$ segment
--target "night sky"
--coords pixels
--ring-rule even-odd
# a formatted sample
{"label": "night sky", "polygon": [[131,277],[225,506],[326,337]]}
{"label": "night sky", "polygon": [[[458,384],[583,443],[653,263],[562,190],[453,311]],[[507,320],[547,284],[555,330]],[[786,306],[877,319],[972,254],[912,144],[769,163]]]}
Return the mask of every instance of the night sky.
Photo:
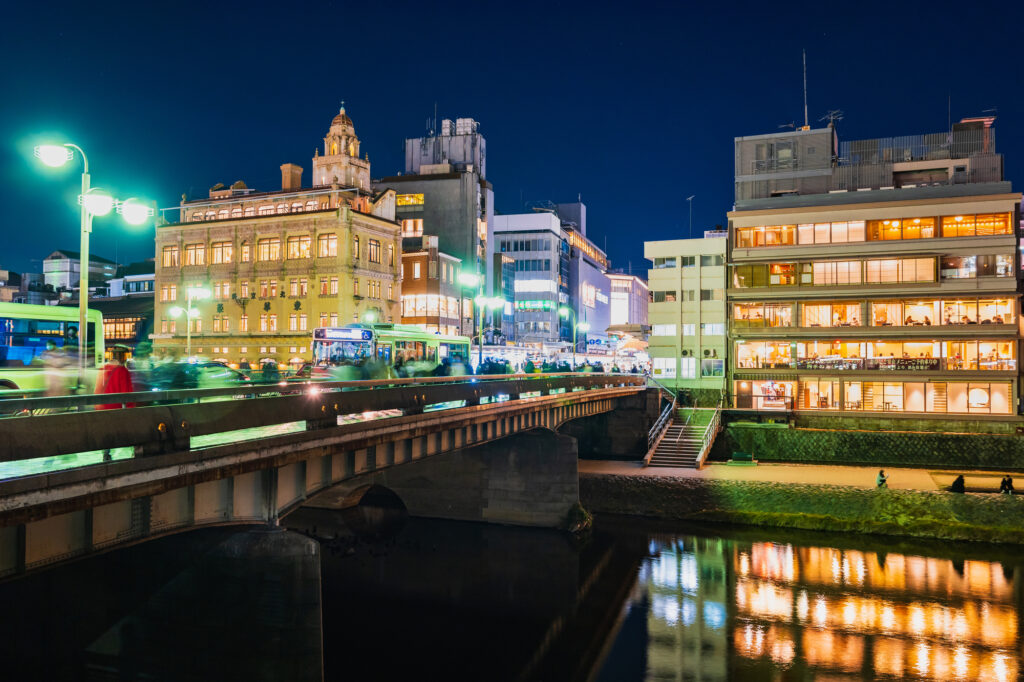
{"label": "night sky", "polygon": [[[460,4],[387,2],[277,3],[126,3],[112,10],[95,3],[11,3],[0,28],[4,101],[0,109],[0,183],[4,198],[0,268],[40,272],[42,258],[55,248],[78,249],[77,170],[44,170],[31,158],[32,145],[45,139],[77,142],[89,153],[93,182],[120,197],[139,196],[172,207],[183,193],[204,198],[209,186],[241,179],[258,190],[280,189],[280,163],[298,162],[308,185],[312,156],[343,99],[377,178],[403,171],[402,140],[422,135],[436,105],[439,118],[475,117],[488,143],[488,172],[499,212],[514,213],[541,202],[583,200],[588,206],[588,235],[610,253],[614,266],[645,272],[642,241],[686,237],[689,224],[686,197],[693,194],[693,233],[723,223],[732,204],[733,136],[775,132],[781,124],[802,123],[801,47],[807,50],[811,125],[830,109],[842,109],[841,140],[945,131],[949,97],[953,121],[997,108],[997,150],[1006,155],[1007,178],[1024,188],[1022,62],[1017,37],[1024,11],[1019,3],[666,3],[476,2]],[[93,252],[121,262],[152,256],[153,229],[131,228],[116,218],[102,218],[94,226]]]}

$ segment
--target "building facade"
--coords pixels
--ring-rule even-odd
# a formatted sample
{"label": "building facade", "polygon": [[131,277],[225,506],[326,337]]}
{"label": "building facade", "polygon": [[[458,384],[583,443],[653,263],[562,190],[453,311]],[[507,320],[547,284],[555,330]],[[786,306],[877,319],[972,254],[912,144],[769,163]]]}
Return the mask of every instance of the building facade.
{"label": "building facade", "polygon": [[727,314],[725,297],[727,273],[725,262],[727,239],[723,237],[645,242],[645,257],[653,263],[648,275],[649,296],[648,317],[651,328],[648,351],[651,361],[651,376],[666,386],[691,392],[706,391],[712,399],[725,387],[727,345],[726,328]]}
{"label": "building facade", "polygon": [[458,280],[461,267],[459,260],[438,250],[436,236],[427,235],[417,238],[407,238],[403,240],[402,266],[401,323],[418,326],[430,332],[452,335],[460,334],[460,314],[462,292]]}
{"label": "building facade", "polygon": [[[71,292],[78,289],[80,283],[81,261],[81,255],[78,251],[56,250],[43,259],[43,271],[44,283],[57,292]],[[105,290],[105,283],[110,279],[115,277],[118,267],[116,263],[100,256],[90,255],[89,262],[89,273],[90,291],[94,286]]]}
{"label": "building facade", "polygon": [[949,133],[837,143],[833,128],[736,138],[736,209],[730,213],[730,389],[735,407],[743,409],[828,411],[851,417],[868,413],[1007,415],[1016,413],[1019,402],[1018,356],[1020,351],[1017,214],[1021,196],[1004,180],[990,119],[961,121]]}
{"label": "building facade", "polygon": [[528,214],[498,215],[494,217],[493,238],[496,256],[506,256],[512,260],[514,278],[513,287],[515,298],[513,302],[516,344],[534,345],[566,340],[562,333],[563,320],[559,315],[559,307],[569,303],[568,255],[569,251],[558,217],[548,211]]}
{"label": "building facade", "polygon": [[[227,189],[215,186],[207,200],[182,201],[179,223],[158,225],[156,239],[156,295],[153,338],[156,353],[184,355],[186,339],[185,317],[173,318],[171,308],[186,307],[189,287],[202,287],[212,292],[212,298],[192,303],[201,313],[192,323],[192,353],[234,364],[261,365],[268,362],[296,366],[309,361],[312,330],[318,326],[336,326],[362,320],[400,321],[401,267],[401,230],[395,219],[394,192],[369,192],[368,162],[358,158],[358,143],[351,120],[342,109],[332,122],[324,139],[325,153],[314,158],[314,182],[326,177],[330,185],[301,189],[301,168],[292,163],[282,165],[282,191],[258,193],[238,183]],[[334,177],[355,183],[349,187],[334,183]]]}
{"label": "building facade", "polygon": [[610,282],[610,305],[609,318],[611,326],[638,325],[642,327],[648,325],[648,308],[649,288],[647,282],[637,276],[619,273],[608,273],[607,277]]}

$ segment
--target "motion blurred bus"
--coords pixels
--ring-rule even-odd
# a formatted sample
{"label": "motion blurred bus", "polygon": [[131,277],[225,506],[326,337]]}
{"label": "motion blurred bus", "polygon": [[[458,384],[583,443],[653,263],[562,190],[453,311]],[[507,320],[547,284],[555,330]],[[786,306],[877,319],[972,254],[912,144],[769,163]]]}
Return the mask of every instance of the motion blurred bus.
{"label": "motion blurred bus", "polygon": [[[0,303],[0,398],[43,393],[47,387],[47,371],[63,373],[68,389],[76,384],[79,352],[79,308],[69,306],[48,306],[13,303]],[[95,383],[97,369],[103,365],[104,347],[102,316],[100,311],[91,309],[87,311],[86,384],[90,390]]]}
{"label": "motion blurred bus", "polygon": [[358,323],[339,327],[316,328],[313,332],[313,372],[323,376],[328,369],[347,365],[360,366],[370,364],[391,367],[401,358],[403,364],[414,365],[420,373],[433,371],[437,366],[446,360],[453,365],[469,365],[470,341],[468,337],[431,333],[413,325],[389,324],[370,324]]}

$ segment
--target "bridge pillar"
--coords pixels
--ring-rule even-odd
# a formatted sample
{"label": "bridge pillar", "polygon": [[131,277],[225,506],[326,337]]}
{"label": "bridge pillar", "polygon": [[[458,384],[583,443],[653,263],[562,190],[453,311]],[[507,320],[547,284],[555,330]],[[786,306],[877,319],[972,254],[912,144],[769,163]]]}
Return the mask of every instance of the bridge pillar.
{"label": "bridge pillar", "polygon": [[661,409],[661,399],[658,390],[650,389],[634,396],[620,398],[614,410],[579,419],[567,421],[558,431],[578,439],[580,456],[587,459],[603,459],[626,460],[643,458],[646,454],[648,433],[659,417]]}
{"label": "bridge pillar", "polygon": [[306,506],[341,509],[349,490],[370,484],[376,484],[392,489],[402,500],[412,516],[515,525],[561,528],[567,526],[569,510],[579,501],[579,490],[576,439],[544,429],[534,429],[476,446],[462,448],[352,479],[314,498]]}

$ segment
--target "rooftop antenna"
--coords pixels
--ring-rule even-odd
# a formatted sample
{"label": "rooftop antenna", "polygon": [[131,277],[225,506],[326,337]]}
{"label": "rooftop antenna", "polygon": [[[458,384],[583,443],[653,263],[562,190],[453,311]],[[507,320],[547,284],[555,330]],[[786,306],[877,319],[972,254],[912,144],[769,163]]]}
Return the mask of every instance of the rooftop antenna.
{"label": "rooftop antenna", "polygon": [[834,127],[835,122],[842,120],[844,117],[842,110],[836,109],[828,111],[825,115],[820,118],[819,121],[826,121],[827,119],[829,127]]}
{"label": "rooftop antenna", "polygon": [[803,130],[809,130],[807,95],[807,79],[806,56],[806,48],[802,50],[803,57],[803,88],[804,110],[804,125]]}
{"label": "rooftop antenna", "polygon": [[795,122],[796,121],[791,121],[791,122],[779,125],[778,128],[779,129],[787,128],[796,129]]}

